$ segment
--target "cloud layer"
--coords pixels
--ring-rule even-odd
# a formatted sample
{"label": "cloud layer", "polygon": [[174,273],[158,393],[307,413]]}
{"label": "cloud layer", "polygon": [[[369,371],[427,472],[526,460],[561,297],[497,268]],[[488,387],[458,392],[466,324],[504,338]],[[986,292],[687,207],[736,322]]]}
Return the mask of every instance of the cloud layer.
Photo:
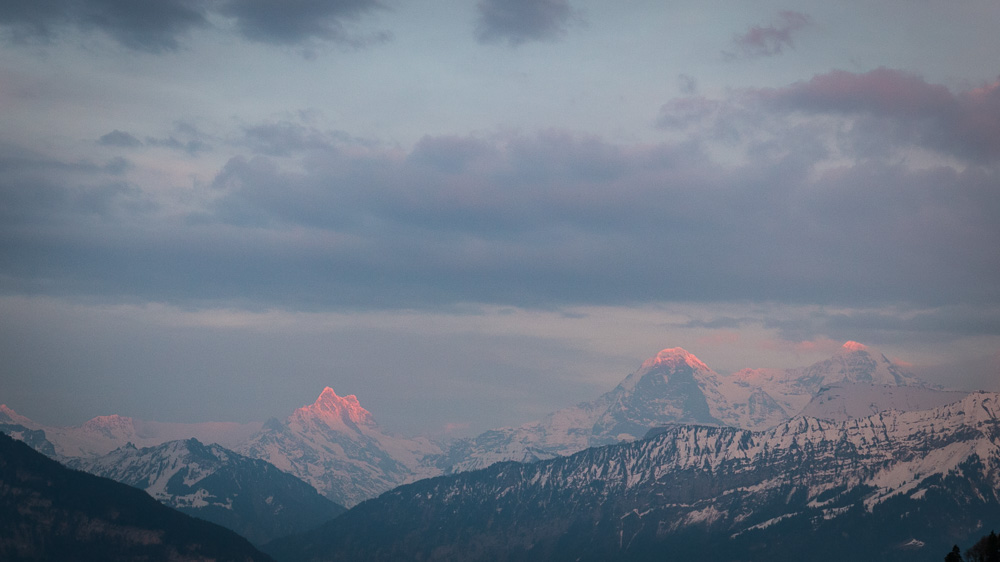
{"label": "cloud layer", "polygon": [[180,41],[194,29],[210,27],[212,16],[222,16],[230,20],[241,37],[253,41],[284,45],[297,45],[313,40],[356,43],[364,39],[349,30],[348,24],[368,13],[383,7],[377,0],[295,0],[280,2],[269,0],[229,0],[206,2],[186,0],[158,0],[150,2],[137,2],[129,0],[55,0],[42,2],[9,2],[0,7],[0,26],[8,28],[15,40],[51,39],[63,28],[75,27],[85,31],[98,30],[127,48],[150,52],[175,51],[180,45]]}
{"label": "cloud layer", "polygon": [[[994,246],[1000,238],[1000,192],[997,188],[995,121],[1000,113],[996,84],[956,93],[901,72],[882,69],[864,74],[834,72],[782,88],[739,92],[727,99],[683,98],[665,104],[660,124],[687,132],[685,142],[626,145],[564,131],[486,136],[427,136],[408,151],[359,143],[346,134],[284,120],[246,128],[224,150],[241,152],[219,169],[202,204],[179,215],[164,213],[163,204],[128,182],[129,151],[142,150],[136,135],[115,129],[100,138],[109,155],[105,164],[70,163],[27,158],[6,159],[0,168],[4,192],[5,291],[44,283],[53,291],[169,301],[229,300],[295,307],[422,307],[478,302],[524,306],[744,300],[848,304],[911,302],[929,306],[996,302],[1000,297],[1000,264]],[[866,150],[866,143],[880,143],[879,151]]]}
{"label": "cloud layer", "polygon": [[481,0],[477,5],[478,18],[476,32],[477,39],[482,43],[505,42],[512,46],[518,45],[529,41],[540,41],[556,39],[564,34],[574,12],[566,0]]}
{"label": "cloud layer", "polygon": [[763,57],[769,57],[782,54],[785,49],[793,47],[792,34],[813,24],[809,15],[793,11],[780,11],[776,22],[768,25],[756,25],[749,28],[745,33],[735,36],[732,42],[736,53],[729,53],[729,57],[744,57],[748,58]]}
{"label": "cloud layer", "polygon": [[815,114],[819,113],[862,117],[854,125],[852,135],[859,144],[891,146],[902,143],[915,145],[981,163],[994,162],[1000,157],[1000,81],[954,94],[942,85],[929,84],[917,75],[887,68],[880,68],[860,75],[844,71],[834,71],[784,88],[762,92],[763,98],[778,108]]}
{"label": "cloud layer", "polygon": [[284,414],[329,383],[342,394],[356,393],[373,412],[393,412],[401,427],[517,423],[607,390],[658,348],[683,345],[717,369],[802,365],[824,357],[846,340],[861,340],[937,373],[933,381],[972,389],[995,384],[1000,321],[1000,86],[996,74],[998,3],[984,0],[904,10],[883,2],[859,3],[850,10],[812,0],[780,13],[772,6],[696,2],[619,4],[570,0],[488,0],[419,3],[378,0],[159,0],[49,0],[0,3],[0,261],[0,352],[8,365],[0,376],[0,397],[17,410],[59,411],[74,423],[110,411],[175,419]]}

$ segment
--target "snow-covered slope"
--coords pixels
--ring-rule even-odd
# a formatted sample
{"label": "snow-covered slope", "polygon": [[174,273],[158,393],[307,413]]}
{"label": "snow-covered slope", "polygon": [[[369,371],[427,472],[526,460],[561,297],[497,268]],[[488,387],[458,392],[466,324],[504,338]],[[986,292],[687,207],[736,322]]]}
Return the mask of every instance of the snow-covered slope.
{"label": "snow-covered slope", "polygon": [[[692,354],[681,348],[665,349],[646,361],[613,390],[593,401],[558,411],[540,420],[517,427],[494,430],[454,444],[449,452],[447,472],[478,469],[503,460],[530,461],[571,454],[589,447],[642,438],[652,428],[673,423],[694,423],[706,425],[723,425],[759,430],[775,426],[800,412],[820,389],[834,384],[859,383],[890,385],[919,385],[920,381],[891,362],[882,354],[855,342],[847,342],[832,358],[804,368],[784,370],[745,369],[730,376],[719,375]],[[904,400],[897,405],[902,409],[907,404]]]}
{"label": "snow-covered slope", "polygon": [[[423,481],[396,489],[295,540],[281,541],[268,548],[280,560],[362,560],[378,551],[380,557],[417,558],[428,553],[455,560],[523,559],[660,559],[666,551],[679,559],[747,559],[788,560],[842,560],[849,551],[862,559],[935,559],[955,542],[1000,522],[1000,393],[974,393],[955,403],[924,411],[889,411],[840,423],[798,416],[763,432],[727,427],[676,424],[645,440],[585,450],[574,455],[530,464],[502,463],[483,470]],[[914,553],[924,545],[934,545],[927,552]]]}
{"label": "snow-covered slope", "polygon": [[354,395],[341,397],[327,386],[314,403],[297,409],[285,421],[269,420],[260,431],[237,449],[246,456],[263,459],[311,484],[328,498],[343,505],[350,506],[406,482],[440,473],[432,462],[444,452],[427,438],[402,438],[383,431]]}
{"label": "snow-covered slope", "polygon": [[216,444],[205,445],[194,439],[167,442],[157,446],[138,449],[130,444],[102,456],[76,459],[69,466],[142,489],[162,503],[188,514],[217,523],[234,530],[257,544],[314,527],[343,512],[344,508],[321,496],[309,485],[262,460],[245,457]]}
{"label": "snow-covered slope", "polygon": [[822,388],[840,384],[859,383],[893,386],[926,386],[923,382],[892,362],[883,353],[856,342],[848,341],[831,358],[806,367],[783,370],[771,369],[743,369],[733,374],[732,379],[739,385],[749,388],[758,389],[772,398],[790,415],[794,415],[802,410]]}
{"label": "snow-covered slope", "polygon": [[864,417],[887,410],[907,411],[926,410],[956,402],[967,396],[969,392],[957,391],[949,391],[917,386],[899,386],[861,382],[837,384],[821,388],[816,395],[801,411],[800,415],[835,421],[843,421],[853,418]]}

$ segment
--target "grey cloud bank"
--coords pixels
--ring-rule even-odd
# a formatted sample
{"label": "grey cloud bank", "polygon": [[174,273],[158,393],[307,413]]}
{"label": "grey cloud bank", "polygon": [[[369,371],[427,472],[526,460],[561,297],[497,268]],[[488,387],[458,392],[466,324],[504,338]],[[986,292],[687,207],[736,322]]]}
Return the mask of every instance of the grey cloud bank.
{"label": "grey cloud bank", "polygon": [[127,48],[156,53],[178,49],[192,30],[210,27],[213,16],[221,15],[232,19],[239,34],[248,40],[277,44],[300,44],[312,40],[343,42],[357,42],[349,31],[349,25],[368,12],[385,7],[373,0],[353,0],[272,2],[268,0],[235,0],[202,2],[183,0],[160,0],[153,2],[134,2],[127,0],[58,0],[45,2],[11,2],[0,8],[0,24],[8,27],[15,41],[50,40],[63,29],[73,27],[86,31],[93,29],[104,33]]}
{"label": "grey cloud bank", "polygon": [[476,34],[478,40],[485,43],[505,41],[514,46],[529,41],[550,40],[558,38],[564,33],[573,13],[570,4],[564,0],[482,0],[477,4],[478,18]]}
{"label": "grey cloud bank", "polygon": [[[728,160],[712,156],[711,139],[652,145],[616,145],[595,137],[556,131],[527,135],[425,137],[409,151],[357,145],[342,136],[285,122],[246,129],[247,156],[233,156],[212,179],[213,198],[203,207],[182,215],[158,213],[159,206],[123,178],[113,150],[106,165],[14,160],[3,164],[7,190],[4,235],[14,250],[6,255],[7,286],[32,285],[32,275],[67,293],[117,295],[167,302],[227,300],[296,307],[423,307],[462,302],[541,306],[748,299],[848,305],[906,302],[929,306],[998,302],[996,240],[1000,239],[1000,200],[994,167],[979,164],[991,151],[980,127],[964,126],[974,112],[992,120],[990,100],[960,112],[959,98],[994,95],[995,85],[980,89],[987,94],[943,93],[946,110],[901,116],[892,101],[864,111],[901,122],[880,144],[888,156],[918,146],[936,148],[924,135],[927,119],[952,140],[948,156],[969,158],[967,164],[919,166],[870,154],[851,163],[830,163],[838,158],[863,156],[852,139],[846,147],[829,145],[858,134],[853,123],[827,124],[822,115],[855,95],[848,89],[816,110],[811,122],[801,90],[825,78],[758,95],[781,110],[756,117],[769,120],[767,138],[759,138],[759,127],[726,118],[744,156]],[[868,77],[838,75],[851,85]],[[793,125],[784,113],[790,106],[798,112]],[[124,137],[116,130],[101,139]],[[60,217],[47,227],[44,218]]]}

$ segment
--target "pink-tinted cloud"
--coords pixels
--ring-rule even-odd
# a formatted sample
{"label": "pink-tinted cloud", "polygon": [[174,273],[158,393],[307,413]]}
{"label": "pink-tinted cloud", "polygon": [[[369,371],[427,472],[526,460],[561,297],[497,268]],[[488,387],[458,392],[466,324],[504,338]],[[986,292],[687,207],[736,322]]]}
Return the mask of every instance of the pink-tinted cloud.
{"label": "pink-tinted cloud", "polygon": [[730,57],[768,57],[781,54],[785,48],[793,48],[792,34],[810,25],[812,20],[808,15],[793,11],[783,11],[778,14],[776,22],[769,25],[754,25],[745,33],[734,37],[733,42],[736,53],[726,53]]}
{"label": "pink-tinted cloud", "polygon": [[1000,81],[955,94],[943,85],[927,83],[922,77],[899,70],[880,68],[866,73],[835,71],[784,88],[757,91],[758,95],[773,107],[785,110],[865,116],[868,120],[855,124],[854,133],[872,138],[882,136],[884,141],[916,145],[976,161],[993,161],[1000,157]]}

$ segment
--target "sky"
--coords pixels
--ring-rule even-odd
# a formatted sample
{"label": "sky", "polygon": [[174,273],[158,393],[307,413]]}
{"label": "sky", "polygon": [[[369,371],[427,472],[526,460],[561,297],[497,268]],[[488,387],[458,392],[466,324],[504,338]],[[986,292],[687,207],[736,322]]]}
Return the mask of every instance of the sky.
{"label": "sky", "polygon": [[465,435],[526,422],[604,393],[662,348],[683,346],[723,375],[745,367],[793,368],[826,359],[847,339],[871,345],[936,385],[1000,391],[1000,219],[1000,3],[990,0],[749,1],[605,2],[582,0],[157,0],[0,2],[0,402],[39,422],[68,426],[111,412],[157,421],[256,421],[285,416],[330,386],[340,395],[354,394],[387,430],[403,434]]}

